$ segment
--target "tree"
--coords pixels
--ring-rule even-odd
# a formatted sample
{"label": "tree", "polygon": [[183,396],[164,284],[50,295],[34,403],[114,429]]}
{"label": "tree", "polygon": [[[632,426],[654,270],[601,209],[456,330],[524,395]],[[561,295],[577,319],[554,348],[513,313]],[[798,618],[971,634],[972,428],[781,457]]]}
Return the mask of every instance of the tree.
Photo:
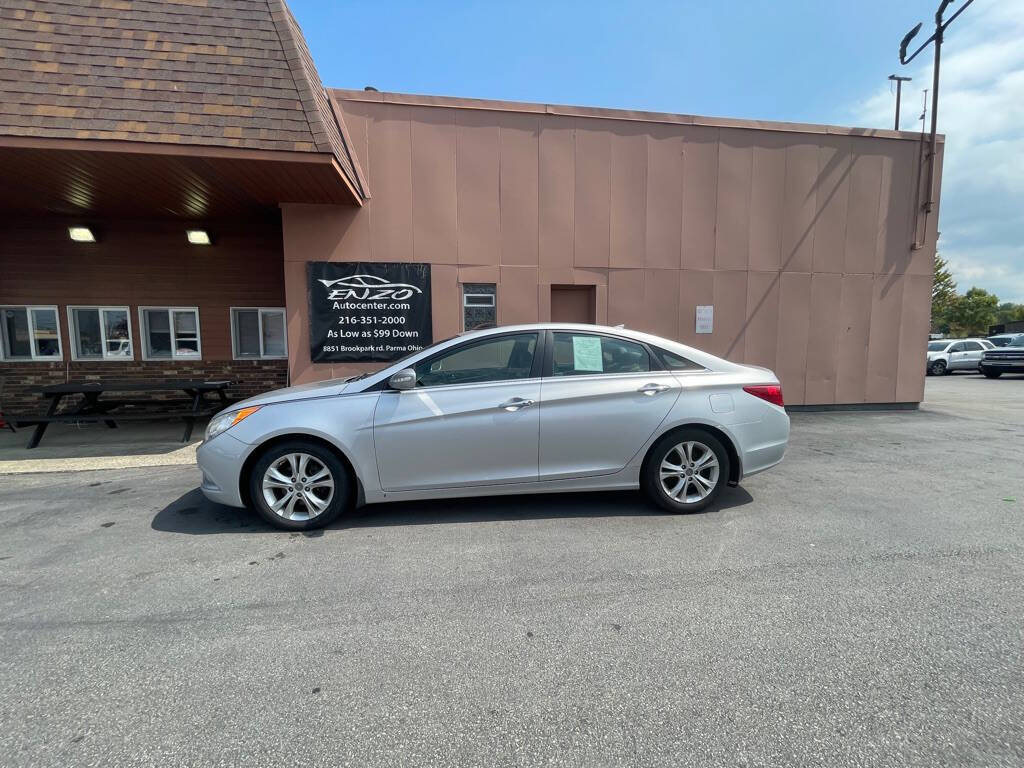
{"label": "tree", "polygon": [[936,253],[932,292],[931,323],[933,331],[945,333],[949,331],[949,313],[953,305],[958,299],[955,282],[945,259]]}
{"label": "tree", "polygon": [[1004,324],[1012,322],[1024,320],[1024,305],[1010,302],[1005,302],[998,305],[996,312],[995,324]]}
{"label": "tree", "polygon": [[955,336],[968,336],[987,335],[989,326],[995,323],[999,301],[998,297],[980,288],[972,287],[965,295],[956,298],[948,312],[949,329]]}

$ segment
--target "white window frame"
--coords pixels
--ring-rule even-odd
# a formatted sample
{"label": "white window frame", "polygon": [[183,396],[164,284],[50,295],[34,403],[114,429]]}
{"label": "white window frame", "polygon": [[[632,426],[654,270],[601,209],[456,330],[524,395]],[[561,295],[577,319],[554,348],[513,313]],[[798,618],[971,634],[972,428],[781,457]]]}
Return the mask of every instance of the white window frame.
{"label": "white window frame", "polygon": [[[496,294],[463,293],[463,308],[474,307],[496,307]],[[478,303],[471,303],[466,300],[471,299],[488,299],[488,302]]]}
{"label": "white window frame", "polygon": [[[29,330],[30,350],[30,357],[12,357],[7,355],[4,350],[5,344],[0,340],[0,360],[14,362],[46,362],[63,361],[64,357],[60,324],[59,309],[57,305],[25,305],[5,304],[0,306],[0,312],[9,309],[26,310]],[[36,354],[34,310],[52,310],[55,314],[57,339],[58,343],[58,356],[41,356]],[[5,319],[0,317],[0,333],[5,325]]]}
{"label": "white window frame", "polygon": [[[285,307],[267,307],[242,306],[238,307],[229,307],[232,351],[233,360],[271,360],[288,358],[287,317],[287,313]],[[237,348],[236,311],[256,311],[258,315],[258,329],[260,354],[256,356],[248,355],[240,356]],[[284,355],[268,355],[264,352],[263,329],[263,318],[265,313],[280,313],[283,319],[284,327]]]}
{"label": "white window frame", "polygon": [[[135,360],[135,352],[134,341],[131,323],[130,310],[129,306],[85,305],[68,305],[66,309],[72,360],[87,362],[101,362]],[[75,310],[94,310],[99,311],[102,357],[83,357],[79,355],[78,342],[74,320]],[[108,350],[105,323],[103,317],[104,311],[123,311],[126,316],[130,356],[124,356],[108,354]]]}
{"label": "white window frame", "polygon": [[[466,287],[467,283],[459,283],[462,290],[462,310],[460,320],[460,324],[462,332],[466,332],[466,316],[465,309],[471,307],[475,308],[482,307],[495,309],[495,327],[498,327],[497,316],[497,289],[498,287],[496,283],[474,283],[482,285],[493,285],[495,289],[495,293],[466,293]],[[489,303],[483,303],[471,304],[466,301],[471,298],[476,299],[486,298],[491,300]]]}
{"label": "white window frame", "polygon": [[[139,326],[142,337],[141,359],[147,361],[202,360],[201,321],[198,306],[169,306],[153,305],[151,306],[138,306],[138,314]],[[171,338],[171,357],[153,357],[149,355],[148,327],[145,318],[145,311],[163,310],[167,313]],[[196,322],[197,354],[178,354],[176,333],[174,327],[173,312],[190,312],[195,314]]]}

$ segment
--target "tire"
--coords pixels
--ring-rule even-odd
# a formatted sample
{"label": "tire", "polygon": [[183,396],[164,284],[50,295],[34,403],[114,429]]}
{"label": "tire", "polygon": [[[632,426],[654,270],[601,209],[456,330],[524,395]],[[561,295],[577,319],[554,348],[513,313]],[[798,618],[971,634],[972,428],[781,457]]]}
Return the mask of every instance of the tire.
{"label": "tire", "polygon": [[999,378],[1003,373],[1003,371],[997,371],[989,370],[982,368],[981,371],[983,375],[987,378],[994,379]]}
{"label": "tire", "polygon": [[[730,470],[729,455],[721,442],[708,432],[697,428],[684,428],[665,435],[655,443],[642,468],[641,487],[650,500],[669,513],[692,513],[701,511],[712,505],[728,481]],[[675,472],[662,480],[662,467],[681,467],[683,472]],[[691,465],[698,465],[695,474]],[[718,472],[708,471],[713,466]],[[705,459],[709,452],[713,458]],[[684,474],[689,469],[691,474]]]}
{"label": "tire", "polygon": [[934,375],[943,375],[948,373],[947,364],[944,360],[937,360],[930,366],[929,371]]}
{"label": "tire", "polygon": [[252,505],[262,518],[275,527],[291,531],[309,530],[323,527],[334,521],[349,505],[352,482],[348,471],[334,452],[318,443],[304,440],[294,440],[272,446],[253,464],[248,480],[249,496]]}

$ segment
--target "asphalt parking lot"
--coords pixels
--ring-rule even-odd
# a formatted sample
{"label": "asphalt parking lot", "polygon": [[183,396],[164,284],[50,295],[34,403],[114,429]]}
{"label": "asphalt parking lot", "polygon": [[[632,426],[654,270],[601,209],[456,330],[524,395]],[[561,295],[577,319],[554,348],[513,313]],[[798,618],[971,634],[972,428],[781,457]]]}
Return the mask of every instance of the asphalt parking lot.
{"label": "asphalt parking lot", "polygon": [[1024,753],[1024,377],[954,376],[928,380],[926,404],[917,412],[795,414],[790,452],[782,466],[728,492],[714,512],[684,517],[662,515],[635,494],[538,496],[368,507],[324,532],[302,535],[272,531],[250,515],[204,502],[194,466],[0,476],[0,763],[12,766],[727,765],[1020,766]]}

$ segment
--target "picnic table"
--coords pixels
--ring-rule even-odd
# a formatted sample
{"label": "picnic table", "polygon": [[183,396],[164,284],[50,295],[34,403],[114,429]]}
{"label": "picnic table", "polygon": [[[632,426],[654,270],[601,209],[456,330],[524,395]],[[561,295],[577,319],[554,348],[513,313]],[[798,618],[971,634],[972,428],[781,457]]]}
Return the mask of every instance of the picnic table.
{"label": "picnic table", "polygon": [[[74,381],[43,387],[39,392],[50,401],[45,415],[17,419],[19,425],[36,425],[27,449],[36,448],[49,424],[55,422],[104,422],[108,428],[117,428],[117,421],[140,420],[183,419],[186,425],[181,442],[189,442],[196,419],[213,414],[231,403],[225,392],[232,382],[228,380],[109,380],[105,381]],[[156,394],[181,391],[188,397],[184,400],[124,398],[124,394]],[[58,414],[59,406],[65,397],[80,395],[82,399],[75,407]],[[211,401],[206,400],[207,395],[217,397]],[[118,393],[116,398],[109,393]]]}

